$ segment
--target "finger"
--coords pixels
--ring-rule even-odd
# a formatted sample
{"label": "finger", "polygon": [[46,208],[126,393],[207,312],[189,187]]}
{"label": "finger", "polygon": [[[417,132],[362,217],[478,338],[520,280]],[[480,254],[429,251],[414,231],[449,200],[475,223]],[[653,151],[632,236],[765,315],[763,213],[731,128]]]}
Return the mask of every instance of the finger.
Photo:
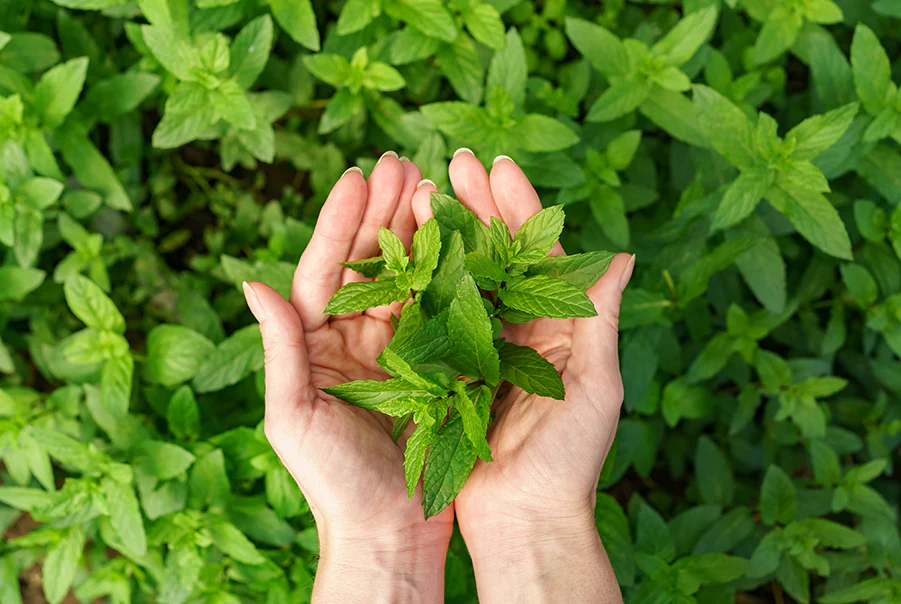
{"label": "finger", "polygon": [[328,302],[340,286],[344,269],[339,264],[347,259],[362,218],[367,198],[367,184],[360,169],[355,167],[348,170],[339,180],[330,193],[321,211],[312,237],[298,263],[291,291],[291,302],[296,310],[302,324],[308,332],[320,328],[328,319],[323,313]]}
{"label": "finger", "polygon": [[294,307],[279,294],[264,284],[244,282],[243,286],[247,304],[259,322],[265,353],[265,432],[273,447],[277,448],[282,435],[289,434],[300,419],[312,410],[312,403],[315,397],[315,390],[311,384],[311,377],[304,337],[304,327]]}
{"label": "finger", "polygon": [[416,190],[412,198],[412,207],[417,226],[420,226],[433,217],[431,205],[431,193],[436,192],[437,188],[434,182],[425,178],[417,184]]}
{"label": "finger", "polygon": [[600,387],[598,391],[603,391],[605,385],[621,385],[618,356],[618,323],[622,294],[631,277],[634,266],[635,255],[618,254],[613,260],[606,274],[593,286],[587,292],[598,313],[596,317],[576,319],[574,323],[572,346],[572,353],[567,370],[584,379],[589,380]]}
{"label": "finger", "polygon": [[501,215],[495,203],[492,193],[487,173],[481,163],[469,149],[461,148],[456,151],[449,167],[449,175],[456,197],[479,217],[484,223],[488,224],[491,215],[501,219]]}
{"label": "finger", "polygon": [[[396,210],[404,180],[404,169],[395,152],[389,151],[382,155],[372,172],[368,181],[368,197],[362,219],[352,245],[348,258],[354,260],[371,257],[379,254],[378,235],[380,228],[388,226]],[[345,272],[344,282],[360,279],[358,274],[349,270]]]}
{"label": "finger", "polygon": [[[397,206],[388,228],[399,237],[408,251],[412,248],[413,235],[416,229],[416,223],[412,206],[412,198],[422,177],[420,169],[413,162],[405,161],[401,163],[404,173],[404,181]],[[399,316],[403,305],[400,301],[387,306],[368,309],[365,314],[371,317],[388,321],[391,314]]]}
{"label": "finger", "polygon": [[[495,158],[490,175],[490,185],[493,197],[504,221],[514,235],[530,217],[542,210],[543,206],[537,193],[522,170],[511,158],[502,155]],[[562,247],[558,242],[551,251],[551,255],[558,255],[563,253]]]}
{"label": "finger", "polygon": [[404,180],[399,199],[394,215],[391,220],[389,228],[401,239],[407,249],[410,250],[414,233],[417,227],[413,212],[412,199],[414,194],[417,190],[418,183],[422,180],[422,172],[415,163],[408,161],[401,162],[403,170]]}

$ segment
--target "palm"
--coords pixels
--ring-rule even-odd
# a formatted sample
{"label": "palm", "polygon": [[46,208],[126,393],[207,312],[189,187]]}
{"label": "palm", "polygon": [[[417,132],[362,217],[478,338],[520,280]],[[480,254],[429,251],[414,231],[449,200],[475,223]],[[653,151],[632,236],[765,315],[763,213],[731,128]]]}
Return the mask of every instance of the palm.
{"label": "palm", "polygon": [[[374,171],[368,185],[361,176],[349,175],[339,181],[322,211],[316,231],[296,270],[290,304],[273,297],[269,303],[279,305],[277,348],[267,348],[267,436],[305,494],[315,515],[341,519],[344,531],[372,525],[373,521],[402,529],[424,523],[419,494],[412,502],[407,498],[403,465],[403,437],[398,444],[391,439],[392,420],[386,416],[354,407],[322,393],[322,388],[353,380],[386,378],[376,360],[394,332],[389,320],[393,308],[382,308],[340,317],[327,317],[322,310],[337,288],[355,278],[354,273],[340,268],[339,262],[376,255],[378,229],[385,225],[409,240],[415,228],[410,199],[421,176],[417,167],[389,158]],[[277,356],[298,356],[299,363],[282,363],[276,370]],[[449,525],[452,510],[430,523],[434,526]]]}
{"label": "palm", "polygon": [[[494,462],[478,462],[455,503],[461,526],[479,516],[508,513],[514,510],[533,507],[539,509],[583,508],[591,503],[602,463],[612,441],[622,395],[617,357],[614,319],[607,308],[618,307],[619,285],[609,279],[602,279],[589,293],[601,315],[592,319],[568,320],[539,319],[525,324],[505,326],[503,335],[514,344],[532,347],[554,364],[561,374],[566,390],[566,401],[560,401],[528,394],[514,387],[503,393],[493,407],[493,419],[488,436]],[[459,156],[451,163],[450,174],[458,198],[486,223],[492,215],[501,218],[514,233],[532,214],[541,209],[541,203],[525,176],[512,162],[497,163],[489,178],[481,164],[472,156]],[[412,199],[417,220],[420,224],[430,216],[425,192]],[[563,254],[559,244],[551,253]],[[610,328],[614,329],[614,338],[608,337]],[[621,266],[626,257],[616,260]]]}

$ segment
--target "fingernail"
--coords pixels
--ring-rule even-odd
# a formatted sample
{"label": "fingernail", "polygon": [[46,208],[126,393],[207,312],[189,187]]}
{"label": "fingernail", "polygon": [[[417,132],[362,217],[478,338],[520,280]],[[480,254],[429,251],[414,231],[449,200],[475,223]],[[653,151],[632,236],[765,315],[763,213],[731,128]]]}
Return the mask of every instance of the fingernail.
{"label": "fingernail", "polygon": [[473,151],[469,148],[461,147],[456,150],[453,155],[454,158],[461,154],[465,154],[474,155]]}
{"label": "fingernail", "polygon": [[634,253],[630,258],[621,278],[620,287],[621,293],[625,290],[630,280],[633,273],[636,257]]}
{"label": "fingernail", "polygon": [[342,177],[350,173],[355,172],[361,175],[363,175],[363,173],[362,169],[356,166],[355,166],[348,168],[342,175]]}
{"label": "fingernail", "polygon": [[399,159],[400,162],[410,162],[411,160],[405,156],[401,156]]}
{"label": "fingernail", "polygon": [[377,165],[384,159],[387,157],[392,157],[396,159],[398,158],[398,157],[397,153],[392,150],[389,150],[382,154],[378,161],[377,160]]}
{"label": "fingernail", "polygon": [[515,163],[514,161],[511,157],[504,155],[499,155],[493,160],[493,164],[491,165],[495,165],[499,162],[503,160],[507,160],[512,162]]}
{"label": "fingernail", "polygon": [[262,304],[257,294],[253,288],[248,282],[244,281],[242,284],[247,304],[252,313],[259,323],[265,319],[266,314]]}
{"label": "fingernail", "polygon": [[422,187],[426,185],[430,185],[436,188],[437,190],[437,187],[433,181],[429,179],[423,179],[418,183],[417,188],[417,189]]}

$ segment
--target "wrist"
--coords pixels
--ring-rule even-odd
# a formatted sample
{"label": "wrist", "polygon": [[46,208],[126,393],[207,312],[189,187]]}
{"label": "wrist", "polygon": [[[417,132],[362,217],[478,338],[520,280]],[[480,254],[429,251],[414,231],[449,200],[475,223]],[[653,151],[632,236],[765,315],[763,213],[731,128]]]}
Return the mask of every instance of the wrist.
{"label": "wrist", "polygon": [[324,531],[320,533],[320,558],[314,591],[314,602],[363,602],[370,603],[439,602],[443,600],[445,562],[451,530],[433,530],[423,531],[413,528],[384,530],[378,533],[362,533],[355,531]]}
{"label": "wrist", "polygon": [[600,540],[594,521],[593,511],[587,509],[577,513],[538,517],[518,510],[507,515],[486,517],[461,529],[474,565],[480,601],[484,603],[519,601],[536,603],[565,601],[573,603],[586,602],[621,602],[619,588]]}

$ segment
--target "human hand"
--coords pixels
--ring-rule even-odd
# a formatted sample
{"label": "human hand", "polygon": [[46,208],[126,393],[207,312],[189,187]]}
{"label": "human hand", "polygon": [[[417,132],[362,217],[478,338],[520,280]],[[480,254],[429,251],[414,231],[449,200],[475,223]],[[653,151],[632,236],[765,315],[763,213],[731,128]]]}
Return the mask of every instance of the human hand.
{"label": "human hand", "polygon": [[453,526],[453,507],[426,522],[423,517],[420,487],[411,501],[407,496],[403,468],[403,436],[397,444],[391,439],[392,418],[347,404],[319,390],[352,380],[386,378],[375,360],[393,335],[390,315],[399,311],[400,304],[332,318],[322,313],[338,287],[360,277],[338,263],[378,255],[378,228],[389,227],[410,247],[416,226],[410,201],[422,174],[413,163],[399,161],[394,154],[385,154],[366,181],[359,170],[348,170],[334,187],[322,209],[311,240],[297,266],[289,302],[261,282],[244,285],[248,305],[260,323],[266,357],[266,436],[306,497],[319,529],[321,556],[313,600],[333,602],[436,601],[443,599],[444,561]]}
{"label": "human hand", "polygon": [[[458,523],[474,561],[481,602],[522,600],[535,601],[619,601],[619,592],[593,522],[599,474],[614,437],[623,395],[618,358],[617,320],[622,291],[630,278],[635,257],[618,254],[604,277],[587,292],[598,312],[597,318],[564,320],[538,319],[519,325],[505,325],[502,335],[515,344],[534,348],[560,370],[567,394],[564,402],[529,394],[515,387],[495,401],[488,437],[494,462],[478,462],[455,502]],[[492,215],[502,219],[513,233],[543,206],[523,172],[510,159],[497,160],[489,175],[472,153],[459,152],[450,164],[450,177],[456,197],[486,223]],[[417,223],[422,224],[431,217],[429,197],[435,187],[423,186],[412,197]],[[559,243],[550,254],[563,254]]]}

